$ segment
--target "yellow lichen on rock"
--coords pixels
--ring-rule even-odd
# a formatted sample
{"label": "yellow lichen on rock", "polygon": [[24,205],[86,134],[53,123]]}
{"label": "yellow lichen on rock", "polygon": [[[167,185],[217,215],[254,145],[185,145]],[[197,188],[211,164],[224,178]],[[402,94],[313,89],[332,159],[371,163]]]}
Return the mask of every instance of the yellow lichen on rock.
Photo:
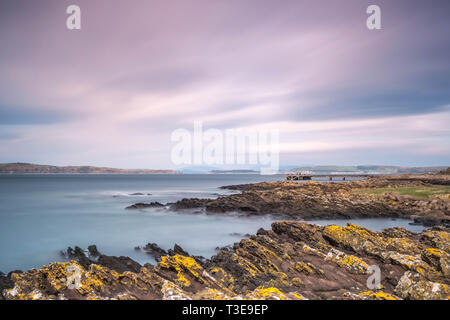
{"label": "yellow lichen on rock", "polygon": [[323,234],[324,238],[342,248],[347,248],[352,250],[357,253],[379,256],[382,251],[386,250],[386,241],[382,236],[368,229],[360,227],[349,222],[346,227],[341,227],[334,225],[325,227]]}
{"label": "yellow lichen on rock", "polygon": [[400,253],[416,254],[420,252],[420,249],[415,242],[408,238],[390,238],[386,240],[387,246],[386,250],[394,250]]}
{"label": "yellow lichen on rock", "polygon": [[450,276],[450,254],[449,254],[443,250],[439,249],[431,248],[426,248],[422,253],[421,258],[426,262],[442,273],[444,277],[449,278]]}
{"label": "yellow lichen on rock", "polygon": [[429,241],[435,246],[439,249],[443,250],[450,254],[450,233],[443,231],[432,230],[423,233],[424,238]]}
{"label": "yellow lichen on rock", "polygon": [[395,289],[395,293],[401,297],[405,299],[424,300],[450,300],[450,287],[446,284],[426,280],[418,273],[406,271],[399,281]]}
{"label": "yellow lichen on rock", "polygon": [[174,283],[167,280],[164,280],[164,281],[161,288],[161,292],[163,296],[163,300],[191,300],[192,298],[190,295]]}
{"label": "yellow lichen on rock", "polygon": [[288,300],[288,296],[282,292],[278,289],[273,287],[263,288],[265,287],[259,287],[254,290],[250,293],[245,296],[243,300]]}
{"label": "yellow lichen on rock", "polygon": [[311,275],[315,274],[317,275],[321,275],[324,273],[321,269],[310,263],[306,263],[301,261],[295,264],[295,268],[298,272],[305,273]]}
{"label": "yellow lichen on rock", "polygon": [[369,269],[369,265],[360,258],[356,256],[352,255],[348,255],[343,252],[333,248],[327,254],[325,259],[335,261],[338,265],[347,269],[352,273],[359,274],[366,274],[367,270]]}
{"label": "yellow lichen on rock", "polygon": [[206,288],[194,295],[193,299],[198,300],[230,300],[231,298],[230,296],[223,292],[216,289]]}
{"label": "yellow lichen on rock", "polygon": [[396,297],[390,294],[386,293],[382,291],[372,292],[374,291],[368,291],[358,294],[363,297],[367,297],[368,299],[379,300],[398,300],[398,297]]}
{"label": "yellow lichen on rock", "polygon": [[234,285],[235,279],[232,275],[228,273],[222,268],[220,268],[216,267],[209,270],[212,276],[225,286],[227,288],[231,290],[235,289],[234,288]]}
{"label": "yellow lichen on rock", "polygon": [[178,254],[173,256],[162,256],[159,263],[159,267],[173,270],[177,272],[177,279],[174,281],[179,285],[186,287],[190,287],[191,283],[184,273],[195,278],[199,278],[199,272],[204,269],[191,257],[186,257]]}

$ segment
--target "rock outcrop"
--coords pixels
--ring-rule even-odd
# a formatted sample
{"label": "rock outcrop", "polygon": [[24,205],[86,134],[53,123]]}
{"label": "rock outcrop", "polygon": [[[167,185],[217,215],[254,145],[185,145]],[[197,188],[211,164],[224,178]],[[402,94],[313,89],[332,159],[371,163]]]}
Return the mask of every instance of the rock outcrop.
{"label": "rock outcrop", "polygon": [[152,202],[148,203],[138,203],[131,205],[125,208],[128,209],[137,209],[154,208],[159,208],[164,207],[164,205],[158,202]]}
{"label": "rock outcrop", "polygon": [[248,215],[274,214],[297,219],[363,218],[392,217],[412,219],[415,223],[427,226],[439,225],[450,226],[450,199],[448,195],[426,199],[398,195],[391,193],[375,194],[367,191],[377,188],[426,187],[432,186],[427,181],[449,181],[447,176],[433,175],[433,180],[427,176],[423,177],[413,176],[401,176],[377,178],[371,178],[360,181],[353,181],[337,183],[327,183],[266,182],[242,185],[226,186],[221,188],[243,191],[242,193],[219,197],[215,199],[183,199],[170,205],[171,210],[177,210],[201,208],[208,214],[220,214],[228,212],[238,212]]}
{"label": "rock outcrop", "polygon": [[[242,240],[229,250],[223,249],[202,265],[180,248],[175,248],[172,255],[161,255],[157,265],[146,265],[142,267],[132,263],[124,263],[128,268],[122,270],[113,263],[102,257],[86,266],[74,260],[62,263],[53,263],[40,269],[0,277],[4,289],[2,295],[6,299],[311,299],[450,299],[450,229],[442,227],[435,227],[418,234],[398,227],[376,232],[351,224],[345,227],[333,226],[322,227],[302,222],[281,221],[273,223],[271,230],[260,229],[256,235]],[[369,280],[378,269],[380,273],[380,283]],[[150,246],[156,251],[160,247]]]}

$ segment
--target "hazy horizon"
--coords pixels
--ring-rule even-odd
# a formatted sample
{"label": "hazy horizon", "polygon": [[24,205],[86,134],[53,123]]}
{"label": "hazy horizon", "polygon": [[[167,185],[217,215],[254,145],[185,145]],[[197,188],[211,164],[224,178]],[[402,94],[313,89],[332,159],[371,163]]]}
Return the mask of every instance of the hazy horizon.
{"label": "hazy horizon", "polygon": [[[193,172],[197,169],[197,172],[222,171],[228,171],[233,170],[240,171],[251,170],[256,172],[259,170],[259,166],[239,166],[235,165],[231,166],[207,166],[199,165],[197,166],[194,165],[190,166],[178,166],[175,168],[159,168],[156,170],[176,170],[180,171]],[[409,168],[448,167],[450,167],[450,165],[434,166],[408,166],[394,165],[372,164],[351,164],[347,165],[333,164],[301,164],[295,165],[284,165],[279,168],[280,171],[298,168],[310,167],[314,168],[327,167],[358,167],[363,166],[386,167]],[[78,167],[89,166],[101,168],[119,169],[128,170],[153,170],[156,168],[146,167],[139,167],[135,168],[125,167],[112,167],[100,165],[95,165],[95,166],[83,164],[78,164],[60,165],[49,163],[12,162],[11,162],[9,163],[0,163],[0,165],[11,164],[20,164],[39,165],[46,166],[69,167]]]}

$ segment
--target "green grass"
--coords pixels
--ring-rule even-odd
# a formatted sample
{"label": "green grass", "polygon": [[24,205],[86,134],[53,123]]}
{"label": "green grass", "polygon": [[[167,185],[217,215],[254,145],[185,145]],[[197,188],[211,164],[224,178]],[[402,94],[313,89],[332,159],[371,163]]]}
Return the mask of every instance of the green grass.
{"label": "green grass", "polygon": [[355,191],[367,194],[382,195],[386,193],[392,193],[398,195],[409,196],[415,198],[425,199],[429,199],[439,195],[446,195],[450,194],[450,186],[434,186],[430,187],[408,187],[388,188],[384,188],[362,189]]}

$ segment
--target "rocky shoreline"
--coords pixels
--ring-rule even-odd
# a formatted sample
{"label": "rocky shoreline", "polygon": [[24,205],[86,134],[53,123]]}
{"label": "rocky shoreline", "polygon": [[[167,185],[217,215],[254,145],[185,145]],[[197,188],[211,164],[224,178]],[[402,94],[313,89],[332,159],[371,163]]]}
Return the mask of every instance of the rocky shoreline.
{"label": "rocky shoreline", "polygon": [[[0,299],[12,300],[19,299],[168,299],[343,299],[347,300],[386,299],[450,299],[450,251],[449,200],[447,191],[419,197],[397,194],[401,191],[415,192],[421,196],[433,186],[448,186],[449,174],[440,175],[380,177],[342,183],[310,183],[276,182],[226,186],[222,188],[242,191],[241,193],[210,199],[185,199],[165,205],[157,202],[133,204],[126,209],[166,208],[182,211],[188,209],[202,210],[209,214],[223,214],[234,211],[249,215],[280,214],[291,220],[274,222],[270,231],[263,229],[233,245],[218,249],[218,253],[209,259],[199,256],[192,256],[178,245],[166,251],[153,242],[135,249],[149,254],[157,261],[156,265],[148,264],[142,265],[128,257],[117,257],[101,254],[93,244],[85,250],[78,247],[68,249],[61,253],[68,262],[54,263],[24,272],[14,271],[6,275],[0,273]],[[342,227],[333,225],[324,227],[292,220],[328,218],[353,218],[357,217],[392,217],[407,218],[432,227],[419,233],[414,233],[403,228],[392,228],[377,232],[352,224]],[[374,286],[372,274],[379,269],[380,283]]]}
{"label": "rocky shoreline", "polygon": [[[79,248],[68,250],[70,262],[53,263],[36,270],[0,275],[1,299],[117,299],[121,300],[148,299],[283,299],[351,299],[450,299],[450,228],[434,227],[419,233],[414,233],[402,228],[387,229],[382,232],[374,232],[349,223],[346,227],[332,226],[323,227],[302,222],[281,221],[273,223],[271,230],[260,229],[255,235],[240,241],[230,248],[223,248],[210,259],[191,256],[178,246],[167,252],[154,244],[149,244],[144,248],[159,261],[156,265],[147,264],[143,266],[127,257],[116,257],[101,255],[94,246],[90,246],[87,254]],[[368,280],[375,265],[380,271],[380,282],[378,287],[368,287]],[[74,270],[78,271],[78,278],[74,277]]]}
{"label": "rocky shoreline", "polygon": [[267,182],[221,187],[230,190],[238,190],[242,193],[226,196],[222,196],[215,199],[203,199],[193,198],[185,199],[169,204],[171,210],[181,211],[187,209],[201,209],[210,214],[221,214],[229,212],[237,212],[252,215],[274,214],[289,218],[300,219],[329,219],[370,218],[387,217],[411,219],[415,223],[427,226],[439,225],[450,226],[450,199],[447,194],[443,196],[424,199],[389,192],[382,194],[374,194],[369,191],[384,188],[392,189],[429,187],[438,186],[446,186],[450,184],[449,175],[406,175],[402,176],[387,176],[370,178],[359,181],[329,183]]}

